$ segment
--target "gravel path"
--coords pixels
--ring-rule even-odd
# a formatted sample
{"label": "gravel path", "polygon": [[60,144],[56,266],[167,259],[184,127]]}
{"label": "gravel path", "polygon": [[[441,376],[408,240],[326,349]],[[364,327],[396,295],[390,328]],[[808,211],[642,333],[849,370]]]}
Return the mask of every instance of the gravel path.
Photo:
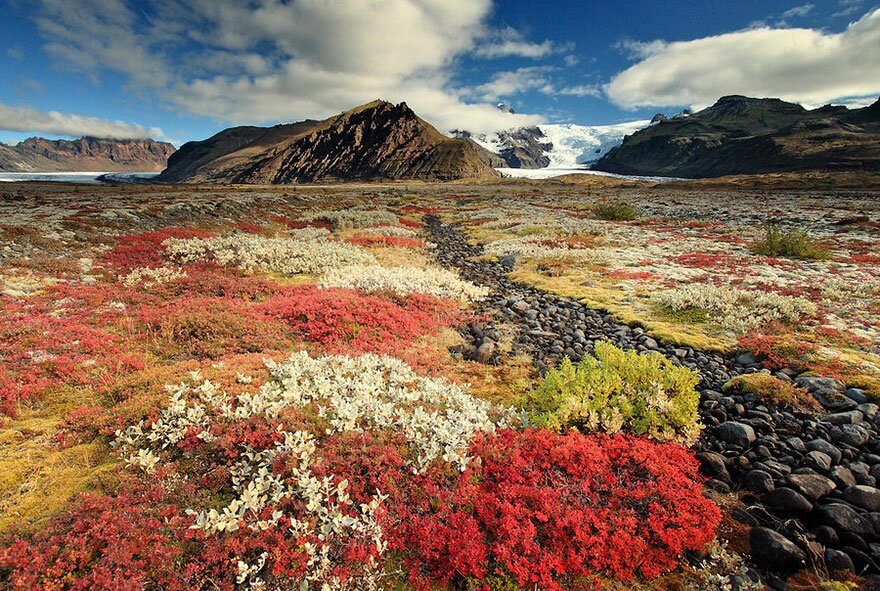
{"label": "gravel path", "polygon": [[763,571],[763,580],[773,589],[787,589],[780,575],[803,566],[860,573],[880,590],[880,490],[875,487],[880,477],[880,412],[861,391],[832,378],[775,375],[807,389],[823,407],[819,413],[803,413],[746,396],[725,396],[720,387],[734,375],[760,371],[760,366],[749,354],[732,357],[659,343],[640,329],[617,323],[606,313],[591,309],[574,299],[561,297],[507,279],[514,261],[489,262],[472,260],[482,254],[482,247],[469,244],[467,235],[454,225],[442,223],[436,215],[424,216],[424,227],[437,247],[435,254],[441,264],[458,272],[462,277],[493,290],[479,308],[491,320],[485,324],[470,324],[464,332],[470,343],[460,354],[484,363],[498,362],[499,324],[516,326],[513,353],[529,353],[539,371],[553,366],[565,355],[576,361],[591,351],[594,342],[605,339],[624,349],[659,352],[674,362],[699,371],[700,412],[704,430],[695,448],[710,487],[722,493],[737,491],[747,510],[734,512],[734,518],[751,527],[752,562]]}

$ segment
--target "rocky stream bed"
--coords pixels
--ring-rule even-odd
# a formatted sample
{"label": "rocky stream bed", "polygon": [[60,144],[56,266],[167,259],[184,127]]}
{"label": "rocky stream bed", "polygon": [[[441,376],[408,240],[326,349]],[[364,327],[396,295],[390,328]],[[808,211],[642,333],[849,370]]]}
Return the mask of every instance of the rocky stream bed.
{"label": "rocky stream bed", "polygon": [[880,436],[880,409],[861,391],[834,378],[797,376],[791,372],[776,372],[777,377],[807,389],[820,404],[822,410],[811,413],[774,405],[750,396],[722,395],[721,386],[735,375],[766,370],[749,354],[732,357],[659,343],[640,328],[616,323],[609,314],[591,309],[573,299],[556,296],[509,280],[506,275],[516,263],[512,256],[497,262],[475,260],[482,254],[482,247],[470,244],[462,230],[431,215],[424,217],[425,229],[437,247],[435,255],[442,265],[455,269],[464,278],[493,290],[480,309],[491,321],[469,325],[464,332],[469,344],[458,353],[484,363],[498,362],[501,325],[517,329],[512,352],[530,354],[539,371],[554,365],[565,355],[577,362],[597,341],[607,340],[624,349],[654,351],[699,372],[700,414],[704,429],[694,449],[708,480],[707,487],[722,493],[736,492],[744,507],[733,511],[733,517],[750,528],[751,562],[771,589],[787,589],[781,575],[804,566],[828,572],[855,571],[880,590]]}

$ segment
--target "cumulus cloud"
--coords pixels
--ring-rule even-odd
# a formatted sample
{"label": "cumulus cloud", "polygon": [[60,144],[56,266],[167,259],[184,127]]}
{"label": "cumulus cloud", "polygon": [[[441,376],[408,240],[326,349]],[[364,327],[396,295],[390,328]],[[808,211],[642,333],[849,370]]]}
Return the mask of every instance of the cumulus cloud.
{"label": "cumulus cloud", "polygon": [[794,102],[824,103],[840,97],[860,97],[880,93],[880,24],[880,8],[870,12],[838,34],[800,28],[785,29],[764,27],[687,41],[657,44],[644,59],[613,77],[604,87],[605,94],[617,105],[627,108],[647,106],[709,105],[722,95],[737,94],[764,97],[777,97]]}
{"label": "cumulus cloud", "polygon": [[140,125],[102,119],[95,117],[51,111],[46,112],[31,108],[11,106],[0,103],[0,129],[19,132],[36,132],[69,136],[88,136],[117,139],[139,139],[164,137],[162,130],[154,127],[148,128]]}
{"label": "cumulus cloud", "polygon": [[541,121],[538,117],[503,113],[489,105],[468,103],[469,89],[456,89],[453,79],[456,61],[461,55],[539,57],[558,48],[551,43],[530,43],[513,29],[491,32],[485,22],[491,11],[493,0],[263,0],[255,4],[231,0],[149,0],[135,4],[126,0],[40,0],[42,7],[38,24],[47,41],[46,49],[60,61],[96,78],[104,68],[127,75],[133,90],[151,92],[168,107],[233,123],[258,123],[324,117],[374,99],[406,100],[413,109],[443,130],[471,125],[474,131],[489,131]]}

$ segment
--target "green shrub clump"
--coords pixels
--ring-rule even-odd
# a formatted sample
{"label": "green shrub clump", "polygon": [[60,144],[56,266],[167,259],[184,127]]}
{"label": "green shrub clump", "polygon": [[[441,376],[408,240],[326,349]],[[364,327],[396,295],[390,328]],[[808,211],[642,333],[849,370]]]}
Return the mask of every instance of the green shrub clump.
{"label": "green shrub clump", "polygon": [[637,219],[640,214],[639,210],[635,207],[625,202],[618,200],[599,202],[592,207],[593,214],[599,219],[610,221],[629,221]]}
{"label": "green shrub clump", "polygon": [[575,429],[585,431],[624,432],[664,441],[693,442],[699,435],[698,409],[699,395],[695,388],[699,378],[695,371],[675,365],[660,354],[652,353],[641,355],[635,351],[624,351],[607,342],[598,342],[592,356],[586,355],[576,366],[566,357],[558,368],[550,370],[539,387],[524,396],[522,402],[537,425],[557,429]]}
{"label": "green shrub clump", "polygon": [[764,256],[780,256],[801,259],[825,260],[831,256],[828,250],[820,244],[805,231],[797,228],[785,229],[776,224],[768,224],[765,228],[765,234],[761,239],[752,244],[751,251]]}

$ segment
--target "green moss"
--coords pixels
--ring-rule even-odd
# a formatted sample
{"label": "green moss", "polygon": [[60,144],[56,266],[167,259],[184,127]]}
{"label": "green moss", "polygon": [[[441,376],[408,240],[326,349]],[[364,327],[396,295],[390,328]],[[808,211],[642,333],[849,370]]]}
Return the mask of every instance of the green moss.
{"label": "green moss", "polygon": [[768,224],[765,228],[765,234],[761,239],[750,246],[753,253],[768,256],[780,256],[801,259],[807,259],[822,260],[830,258],[830,254],[827,249],[814,240],[807,232],[799,229],[784,229],[777,224]]}
{"label": "green moss", "polygon": [[699,378],[695,371],[675,365],[660,354],[641,355],[635,351],[624,351],[607,342],[598,342],[592,355],[585,356],[576,366],[567,357],[558,368],[550,370],[539,387],[522,398],[521,403],[530,413],[535,423],[554,429],[576,428],[583,430],[621,431],[662,440],[690,441],[699,434],[697,409],[699,396],[695,389]]}
{"label": "green moss", "polygon": [[693,307],[676,310],[668,306],[657,306],[657,314],[664,320],[672,322],[690,324],[702,324],[708,321],[708,315],[707,311],[700,308]]}

